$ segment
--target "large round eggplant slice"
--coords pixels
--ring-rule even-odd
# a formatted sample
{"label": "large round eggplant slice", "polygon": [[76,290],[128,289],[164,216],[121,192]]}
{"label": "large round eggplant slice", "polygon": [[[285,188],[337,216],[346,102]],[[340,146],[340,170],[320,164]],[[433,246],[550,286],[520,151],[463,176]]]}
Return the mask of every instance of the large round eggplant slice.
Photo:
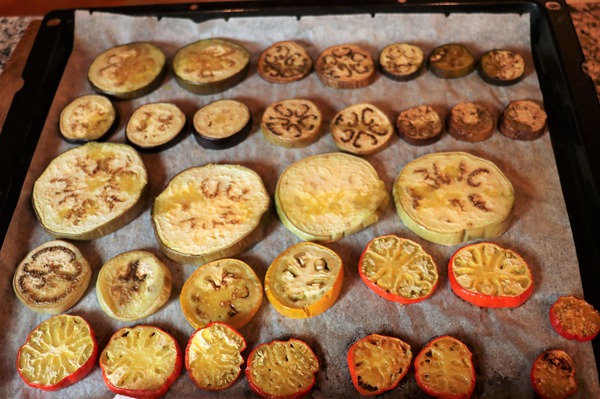
{"label": "large round eggplant slice", "polygon": [[166,58],[162,50],[152,43],[144,42],[136,42],[111,48],[97,56],[92,63],[88,71],[88,80],[95,90],[118,99],[132,99],[146,95],[158,88],[166,75],[167,71]]}

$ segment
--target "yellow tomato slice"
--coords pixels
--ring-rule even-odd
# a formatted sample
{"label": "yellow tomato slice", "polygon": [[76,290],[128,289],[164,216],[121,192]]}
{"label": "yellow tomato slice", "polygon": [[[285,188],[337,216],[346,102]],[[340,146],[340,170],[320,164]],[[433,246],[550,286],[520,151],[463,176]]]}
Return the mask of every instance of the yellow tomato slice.
{"label": "yellow tomato slice", "polygon": [[251,267],[242,261],[228,258],[215,261],[206,264],[197,269],[184,283],[180,296],[180,305],[187,320],[196,329],[206,326],[210,321],[219,321],[227,323],[235,329],[239,329],[249,322],[257,312],[262,302],[263,292],[262,284]]}
{"label": "yellow tomato slice", "polygon": [[265,278],[265,292],[269,301],[277,311],[285,316],[293,318],[306,318],[318,315],[330,308],[336,301],[341,290],[343,279],[343,266],[341,258],[332,250],[324,246],[310,242],[301,242],[285,250],[274,260],[268,269]]}
{"label": "yellow tomato slice", "polygon": [[241,372],[241,366],[244,362],[241,352],[246,348],[246,343],[243,337],[236,331],[224,323],[214,322],[196,331],[190,339],[186,351],[186,367],[191,378],[197,386],[203,389],[212,391],[225,389],[232,385]]}

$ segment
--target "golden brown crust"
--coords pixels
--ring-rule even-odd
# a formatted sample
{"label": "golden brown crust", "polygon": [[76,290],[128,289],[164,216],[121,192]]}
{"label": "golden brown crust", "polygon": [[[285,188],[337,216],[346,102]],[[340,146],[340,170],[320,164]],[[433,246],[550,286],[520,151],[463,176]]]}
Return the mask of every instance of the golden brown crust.
{"label": "golden brown crust", "polygon": [[443,130],[443,124],[439,115],[432,107],[425,105],[410,108],[400,113],[396,121],[396,125],[397,131],[400,137],[410,144],[418,146],[432,144],[441,138]]}
{"label": "golden brown crust", "polygon": [[353,105],[342,110],[331,121],[330,128],[333,139],[336,146],[339,150],[358,155],[368,155],[376,153],[384,149],[390,142],[394,133],[394,128],[386,115],[379,109],[371,104],[363,103]]}
{"label": "golden brown crust", "polygon": [[261,53],[258,62],[258,73],[263,79],[272,83],[291,83],[305,78],[312,70],[313,63],[311,58],[306,49],[296,42],[290,41],[281,41],[272,45]]}
{"label": "golden brown crust", "polygon": [[261,131],[266,140],[273,144],[289,148],[298,148],[307,146],[318,140],[321,134],[322,126],[322,116],[320,110],[313,102],[303,99],[291,99],[276,102],[268,106],[263,115],[261,125]]}
{"label": "golden brown crust", "polygon": [[499,130],[503,135],[516,140],[534,140],[542,136],[546,129],[546,124],[547,116],[541,105],[529,100],[518,100],[512,102],[506,107],[501,116],[499,122]]}
{"label": "golden brown crust", "polygon": [[374,61],[370,53],[366,50],[356,45],[350,44],[345,44],[336,46],[329,47],[320,54],[316,62],[315,68],[321,82],[327,86],[338,89],[354,89],[368,86],[374,82],[376,78],[376,69]]}
{"label": "golden brown crust", "polygon": [[495,127],[495,122],[493,117],[489,110],[484,106],[480,104],[472,102],[458,104],[451,109],[447,119],[447,128],[449,133],[458,140],[473,142],[483,141],[489,138],[493,134]]}

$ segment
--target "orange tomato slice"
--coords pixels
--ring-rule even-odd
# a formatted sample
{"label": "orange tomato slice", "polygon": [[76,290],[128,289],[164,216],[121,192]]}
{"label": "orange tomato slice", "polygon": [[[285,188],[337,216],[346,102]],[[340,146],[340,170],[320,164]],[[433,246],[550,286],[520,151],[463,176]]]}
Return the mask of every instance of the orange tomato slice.
{"label": "orange tomato slice", "polygon": [[430,341],[417,355],[414,362],[415,378],[418,385],[425,393],[436,398],[451,399],[467,399],[472,396],[476,382],[475,370],[472,361],[472,354],[466,345],[454,337],[448,336],[441,336]]}
{"label": "orange tomato slice", "polygon": [[268,269],[265,278],[265,293],[269,301],[278,312],[285,316],[293,318],[306,318],[318,315],[330,308],[338,298],[343,282],[343,264],[341,258],[332,250],[324,246],[310,242],[302,242],[292,246],[277,256]]}
{"label": "orange tomato slice", "polygon": [[535,392],[538,397],[542,399],[564,399],[574,394],[578,389],[576,378],[576,371],[574,362],[571,356],[563,350],[553,349],[544,352],[537,357],[533,363],[530,378]]}
{"label": "orange tomato slice", "polygon": [[222,390],[231,386],[241,373],[241,366],[244,362],[241,352],[246,348],[246,343],[241,334],[226,324],[218,322],[212,322],[205,327],[197,330],[190,338],[185,352],[185,365],[191,379],[201,389],[212,391]]}
{"label": "orange tomato slice", "polygon": [[554,329],[563,337],[571,340],[584,341],[588,341],[594,339],[600,331],[600,313],[589,303],[584,300],[576,298],[572,296],[560,296],[550,309],[549,316],[550,322]]}
{"label": "orange tomato slice", "polygon": [[531,295],[533,291],[533,276],[527,263],[520,255],[513,251],[488,242],[483,242],[469,245],[457,250],[449,261],[448,270],[450,285],[455,294],[461,298],[480,307],[503,308],[516,307],[522,305]]}
{"label": "orange tomato slice", "polygon": [[352,382],[358,392],[362,395],[373,396],[395,388],[407,373],[412,359],[411,346],[398,338],[376,334],[372,334],[354,343],[348,351],[347,360]]}
{"label": "orange tomato slice", "polygon": [[27,385],[47,391],[55,391],[70,385],[84,378],[93,368],[98,356],[98,346],[95,335],[89,324],[81,317],[72,315],[62,314],[51,318],[38,325],[29,335],[25,344],[19,349],[17,357],[17,369],[20,376]]}
{"label": "orange tomato slice", "polygon": [[361,279],[368,287],[380,296],[388,300],[405,304],[410,304],[425,300],[432,295],[438,285],[438,273],[436,265],[431,257],[421,246],[414,242],[391,234],[377,237],[370,241],[360,258],[358,266]]}

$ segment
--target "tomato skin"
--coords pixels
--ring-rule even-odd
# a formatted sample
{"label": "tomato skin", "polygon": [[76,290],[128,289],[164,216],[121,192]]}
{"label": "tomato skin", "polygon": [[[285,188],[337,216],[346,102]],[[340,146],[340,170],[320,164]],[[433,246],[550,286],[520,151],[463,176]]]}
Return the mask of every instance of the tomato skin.
{"label": "tomato skin", "polygon": [[473,244],[471,244],[461,248],[453,254],[448,263],[448,276],[451,288],[456,295],[468,302],[480,307],[495,308],[513,308],[522,305],[533,294],[533,276],[531,276],[531,283],[525,291],[519,295],[515,296],[506,296],[488,295],[468,290],[459,284],[454,274],[454,261],[459,252],[469,247],[489,244],[496,245],[484,242]]}
{"label": "tomato skin", "polygon": [[204,387],[194,378],[193,373],[188,370],[190,370],[190,366],[188,353],[192,345],[192,342],[196,334],[200,333],[204,329],[211,327],[213,325],[221,325],[226,326],[242,339],[244,346],[240,349],[240,353],[246,349],[246,341],[242,335],[236,330],[232,327],[222,322],[214,321],[216,322],[211,322],[204,327],[198,329],[193,333],[188,342],[185,353],[185,366],[189,376],[196,386],[206,391],[220,391],[229,388],[238,378],[241,373],[241,367],[239,370],[238,374],[233,380],[230,385],[211,389],[211,388]]}
{"label": "tomato skin", "polygon": [[[176,352],[176,360],[174,369],[172,373],[161,387],[155,390],[136,390],[117,387],[110,382],[106,376],[105,369],[101,361],[100,360],[100,365],[102,372],[102,377],[106,385],[113,393],[139,399],[158,399],[165,395],[169,388],[178,377],[182,368],[182,352],[176,339],[169,333],[155,326],[147,325],[138,325],[138,327],[147,326],[159,330],[173,339]],[[123,330],[127,329],[129,327],[123,327],[113,334],[114,335],[118,334]]]}
{"label": "tomato skin", "polygon": [[[300,399],[307,395],[311,390],[316,382],[316,378],[314,374],[311,384],[304,389],[289,395],[277,395],[266,392],[263,388],[256,384],[251,375],[252,371],[250,361],[258,350],[262,347],[267,345],[271,345],[275,343],[298,342],[309,347],[302,341],[291,337],[288,341],[276,340],[264,343],[257,346],[253,349],[248,357],[245,372],[246,377],[250,387],[257,395],[263,399]],[[316,356],[310,347],[309,348],[316,360]]]}
{"label": "tomato skin", "polygon": [[572,296],[560,296],[551,307],[549,313],[549,319],[550,323],[557,333],[563,337],[570,340],[575,340],[581,342],[586,342],[594,339],[599,333],[600,329],[596,329],[596,331],[592,333],[587,335],[583,335],[575,333],[572,333],[567,330],[568,326],[563,325],[557,316],[557,310],[562,300],[575,300],[584,302],[583,300],[579,300]]}
{"label": "tomato skin", "polygon": [[18,366],[22,348],[30,341],[32,333],[37,329],[37,327],[29,334],[25,344],[18,351],[16,364],[18,373],[21,378],[28,386],[46,391],[56,391],[69,386],[79,381],[88,375],[93,369],[99,354],[99,346],[94,332],[88,322],[84,320],[90,330],[90,334],[94,344],[92,354],[84,364],[77,370],[56,384],[50,385],[43,385],[25,380],[25,378],[22,374]]}
{"label": "tomato skin", "polygon": [[[549,354],[556,353],[566,361],[568,362],[570,366],[574,367],[572,359],[567,353],[561,350],[553,349],[544,352],[539,355],[534,361],[531,369],[530,376],[530,380],[535,392],[536,396],[542,399],[565,399],[573,395],[577,392],[578,388],[576,384],[570,390],[566,389],[564,394],[561,396],[552,395],[554,396],[545,395],[543,391],[543,387],[538,385],[536,382],[537,378],[536,369],[536,364],[540,363],[545,361],[545,357]],[[572,373],[573,380],[575,378],[576,373],[573,368]]]}

